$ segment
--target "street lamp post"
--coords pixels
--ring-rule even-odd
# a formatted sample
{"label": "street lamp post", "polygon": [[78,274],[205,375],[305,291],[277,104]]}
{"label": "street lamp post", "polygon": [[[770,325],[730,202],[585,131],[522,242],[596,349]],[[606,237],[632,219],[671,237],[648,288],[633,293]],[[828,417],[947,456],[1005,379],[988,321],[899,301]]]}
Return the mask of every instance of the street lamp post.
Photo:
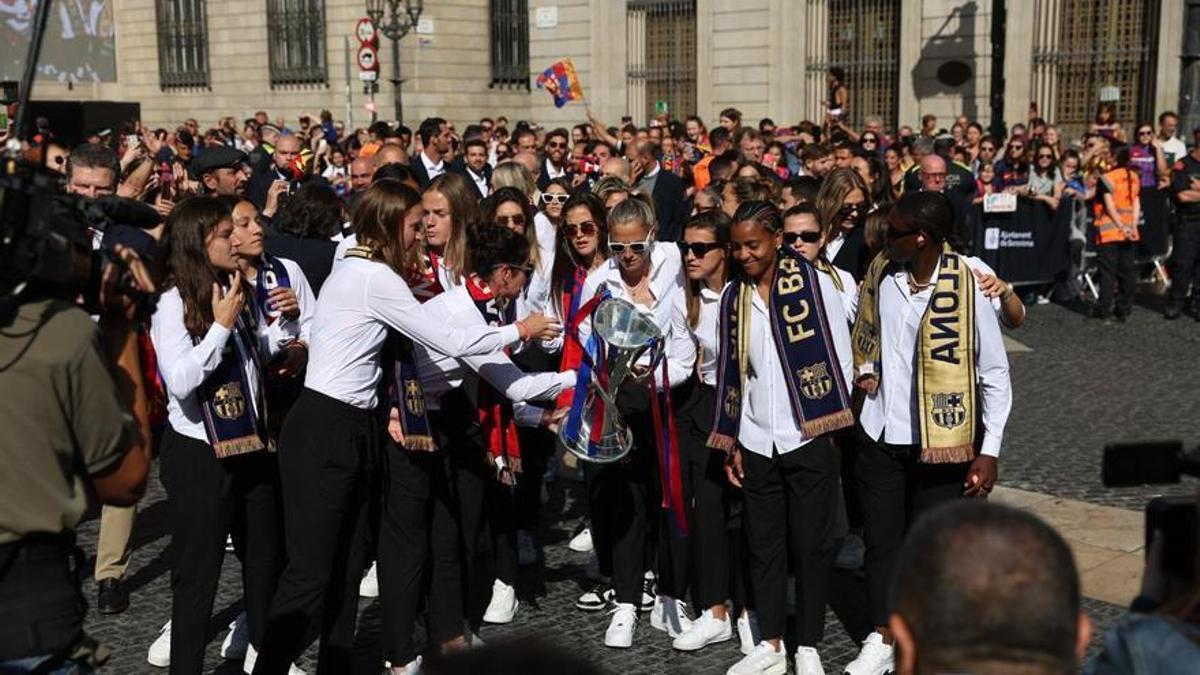
{"label": "street lamp post", "polygon": [[416,27],[423,9],[423,0],[366,0],[367,14],[379,31],[392,42],[392,82],[394,89],[394,104],[397,123],[403,124],[401,85],[403,81],[400,76],[400,58],[399,41]]}

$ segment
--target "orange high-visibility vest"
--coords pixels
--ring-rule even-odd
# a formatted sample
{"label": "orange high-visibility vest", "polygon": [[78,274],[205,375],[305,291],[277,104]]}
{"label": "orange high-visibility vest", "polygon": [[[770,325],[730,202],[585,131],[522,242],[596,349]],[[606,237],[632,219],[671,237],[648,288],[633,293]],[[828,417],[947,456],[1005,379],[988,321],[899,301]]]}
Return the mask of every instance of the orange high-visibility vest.
{"label": "orange high-visibility vest", "polygon": [[1128,241],[1139,241],[1140,233],[1134,221],[1134,206],[1140,196],[1140,183],[1137,172],[1123,168],[1115,168],[1102,175],[1100,179],[1106,191],[1112,195],[1116,207],[1116,211],[1123,224],[1133,226],[1132,237],[1127,237],[1118,224],[1109,215],[1101,196],[1096,197],[1094,207],[1094,217],[1097,233],[1096,244],[1104,244]]}

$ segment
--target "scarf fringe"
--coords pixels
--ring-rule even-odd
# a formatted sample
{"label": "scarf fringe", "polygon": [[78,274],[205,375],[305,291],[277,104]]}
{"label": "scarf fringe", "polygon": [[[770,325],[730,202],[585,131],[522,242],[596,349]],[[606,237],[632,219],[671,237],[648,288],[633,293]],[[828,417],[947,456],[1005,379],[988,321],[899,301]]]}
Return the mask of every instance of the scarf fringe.
{"label": "scarf fringe", "polygon": [[[505,463],[514,475],[515,474],[523,473],[522,464],[520,456],[515,456],[509,455],[505,457]],[[497,465],[497,455],[491,454],[490,451],[487,455],[487,460],[490,468],[494,470]]]}
{"label": "scarf fringe", "polygon": [[943,464],[964,463],[974,461],[976,454],[972,444],[934,448],[921,448],[919,462],[929,464]]}
{"label": "scarf fringe", "polygon": [[732,452],[735,446],[736,439],[729,435],[712,432],[707,440],[707,446],[713,449],[727,453]]}
{"label": "scarf fringe", "polygon": [[812,438],[854,425],[856,419],[851,409],[844,409],[835,413],[811,420],[807,420],[801,424],[801,428],[805,436]]}
{"label": "scarf fringe", "polygon": [[403,447],[409,451],[432,452],[436,451],[437,449],[432,437],[427,435],[414,435],[405,437]]}
{"label": "scarf fringe", "polygon": [[268,449],[263,443],[261,438],[255,435],[232,440],[222,441],[212,445],[217,458],[221,459],[262,450]]}

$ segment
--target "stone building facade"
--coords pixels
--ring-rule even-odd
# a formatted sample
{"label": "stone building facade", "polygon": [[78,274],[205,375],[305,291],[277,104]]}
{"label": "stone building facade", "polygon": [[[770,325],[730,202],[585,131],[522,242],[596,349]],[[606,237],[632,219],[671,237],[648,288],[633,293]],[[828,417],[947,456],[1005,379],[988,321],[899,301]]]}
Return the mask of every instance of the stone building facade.
{"label": "stone building facade", "polygon": [[[641,122],[662,106],[679,117],[694,112],[711,122],[724,107],[737,107],[751,121],[768,115],[782,124],[821,117],[827,67],[835,64],[847,69],[853,117],[880,116],[890,129],[932,112],[945,122],[960,111],[987,124],[997,115],[1010,124],[1025,119],[1030,101],[1038,101],[1044,115],[1073,125],[1102,96],[1117,97],[1119,116],[1125,120],[1178,106],[1185,0],[619,0],[425,0],[420,26],[400,42],[403,121],[411,126],[433,113],[463,125],[490,114],[554,125],[584,121],[584,104],[575,101],[560,109],[532,84],[538,73],[560,58],[571,58],[581,78],[588,103],[601,119],[614,123],[626,114]],[[115,35],[115,79],[99,82],[40,81],[34,93],[38,100],[136,102],[151,125],[172,124],[191,116],[208,126],[225,113],[244,118],[260,108],[293,121],[301,113],[330,109],[336,117],[362,126],[371,119],[356,63],[355,23],[366,14],[362,0],[107,0]],[[297,11],[320,20],[306,47],[315,46],[323,71],[286,82],[276,76],[271,35],[292,30],[286,19]],[[204,71],[192,85],[166,82],[163,66],[165,41],[179,40],[179,16],[194,18],[187,31],[204,39]],[[379,46],[380,86],[374,100],[381,119],[394,119],[391,49],[386,37]],[[514,45],[497,65],[498,34]],[[529,75],[527,82],[511,76],[512,68]],[[511,74],[496,78],[500,64]]]}

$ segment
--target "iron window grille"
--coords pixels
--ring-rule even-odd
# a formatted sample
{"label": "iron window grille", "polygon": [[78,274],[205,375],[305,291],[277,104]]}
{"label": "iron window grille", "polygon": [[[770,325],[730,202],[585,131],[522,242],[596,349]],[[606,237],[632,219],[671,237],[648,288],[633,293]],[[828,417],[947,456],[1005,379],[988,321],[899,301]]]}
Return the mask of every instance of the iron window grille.
{"label": "iron window grille", "polygon": [[635,115],[642,113],[648,120],[660,113],[658,102],[665,103],[667,115],[680,119],[696,112],[696,0],[627,0],[627,28],[630,49],[627,73],[630,112]]}
{"label": "iron window grille", "polygon": [[307,84],[326,84],[327,78],[324,0],[268,0],[267,7],[270,81],[272,86]]}
{"label": "iron window grille", "polygon": [[830,66],[840,66],[845,72],[845,84],[848,91],[847,124],[852,128],[862,128],[868,118],[879,118],[887,128],[895,128],[897,115],[900,4],[899,0],[828,0],[826,61],[809,64],[810,81],[817,80],[823,99],[827,99],[830,93],[823,80]]}
{"label": "iron window grille", "polygon": [[209,86],[209,74],[206,11],[206,0],[156,0],[155,6],[158,40],[160,87],[164,89],[205,87]]}
{"label": "iron window grille", "polygon": [[490,0],[491,53],[491,87],[530,88],[528,0]]}

